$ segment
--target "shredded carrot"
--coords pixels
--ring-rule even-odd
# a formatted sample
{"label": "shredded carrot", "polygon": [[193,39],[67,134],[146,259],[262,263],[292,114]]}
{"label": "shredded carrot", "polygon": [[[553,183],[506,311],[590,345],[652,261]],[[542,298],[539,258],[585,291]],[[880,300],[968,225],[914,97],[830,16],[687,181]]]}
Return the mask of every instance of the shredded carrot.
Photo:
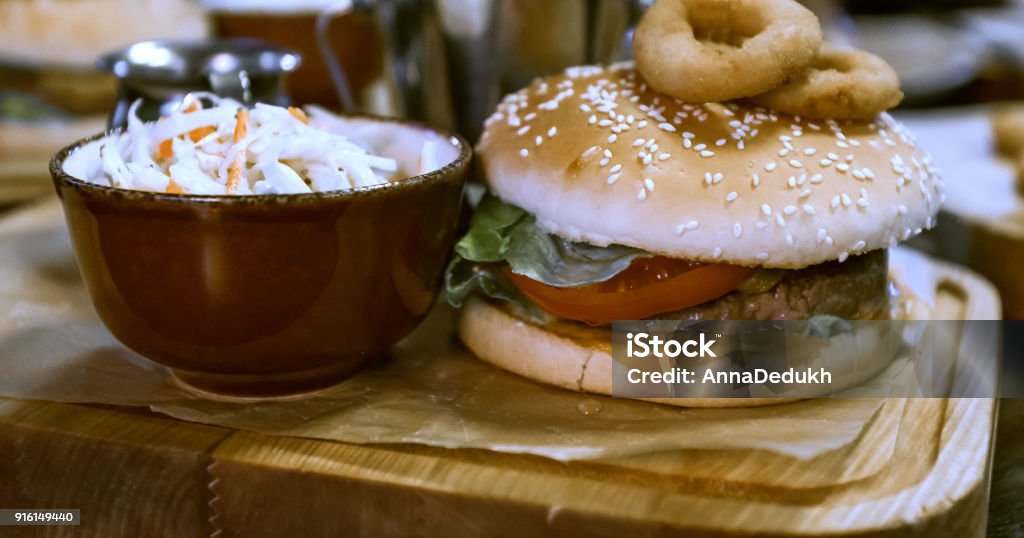
{"label": "shredded carrot", "polygon": [[200,127],[192,130],[189,133],[190,140],[194,143],[198,142],[210,134],[216,132],[216,128],[211,125],[210,126]]}
{"label": "shredded carrot", "polygon": [[183,188],[176,182],[172,178],[165,189],[165,193],[176,194],[183,194],[184,192]]}
{"label": "shredded carrot", "polygon": [[173,150],[172,139],[167,139],[160,142],[158,154],[161,159],[170,159],[173,155]]}
{"label": "shredded carrot", "polygon": [[292,116],[301,122],[308,125],[309,124],[309,120],[303,110],[297,107],[289,106],[288,111]]}
{"label": "shredded carrot", "polygon": [[[226,187],[228,194],[233,194],[236,192],[246,160],[246,151],[243,149],[236,153],[234,158],[228,169],[228,178]],[[238,143],[246,136],[248,128],[249,111],[247,109],[240,107],[236,115],[236,125],[234,131],[233,139],[234,143]]]}
{"label": "shredded carrot", "polygon": [[[210,134],[216,132],[215,126],[210,125],[191,130],[188,134],[190,140],[194,143],[198,142]],[[172,139],[167,139],[160,142],[158,156],[163,159],[170,159],[174,154],[173,150]],[[197,111],[202,109],[201,102],[197,99],[189,102],[181,111],[186,114]],[[161,119],[166,118],[163,115]]]}

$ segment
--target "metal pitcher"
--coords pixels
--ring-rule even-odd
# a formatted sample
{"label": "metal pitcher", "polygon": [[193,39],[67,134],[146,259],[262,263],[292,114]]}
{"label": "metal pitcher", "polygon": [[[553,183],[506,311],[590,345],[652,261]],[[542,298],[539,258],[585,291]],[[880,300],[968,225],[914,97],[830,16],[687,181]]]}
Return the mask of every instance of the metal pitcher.
{"label": "metal pitcher", "polygon": [[195,91],[207,91],[245,103],[264,102],[285,106],[290,102],[284,87],[286,76],[300,65],[301,58],[291,51],[275,47],[256,39],[234,39],[232,40],[150,41],[140,42],[102,56],[97,64],[100,69],[113,73],[120,80],[119,99],[109,121],[110,128],[127,124],[129,106],[138,99],[143,99],[138,114],[142,120],[156,120],[162,115],[169,115],[187,93]]}

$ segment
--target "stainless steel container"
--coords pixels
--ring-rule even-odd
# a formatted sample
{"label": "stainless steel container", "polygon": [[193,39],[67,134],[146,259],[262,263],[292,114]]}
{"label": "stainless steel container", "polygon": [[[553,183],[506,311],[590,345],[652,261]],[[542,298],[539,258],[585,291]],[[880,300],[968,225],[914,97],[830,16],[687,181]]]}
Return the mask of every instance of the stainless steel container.
{"label": "stainless steel container", "polygon": [[286,105],[289,101],[285,88],[285,76],[299,66],[301,60],[297,54],[254,39],[235,39],[231,40],[152,41],[140,42],[109,53],[99,59],[98,67],[115,75],[120,81],[119,98],[109,120],[111,128],[126,125],[129,107],[138,99],[143,99],[138,114],[142,120],[154,120],[163,115],[169,115],[185,94],[195,91],[208,91],[246,103],[261,102]]}

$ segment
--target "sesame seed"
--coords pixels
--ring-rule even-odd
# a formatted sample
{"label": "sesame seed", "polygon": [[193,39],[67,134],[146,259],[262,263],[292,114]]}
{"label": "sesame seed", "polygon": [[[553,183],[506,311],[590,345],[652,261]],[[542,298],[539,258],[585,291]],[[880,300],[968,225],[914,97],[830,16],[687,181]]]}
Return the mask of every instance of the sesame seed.
{"label": "sesame seed", "polygon": [[820,243],[824,241],[827,235],[827,232],[825,228],[819,228],[817,234],[817,242]]}
{"label": "sesame seed", "polygon": [[793,205],[787,205],[783,210],[783,211],[787,216],[791,216],[797,212],[797,207]]}
{"label": "sesame seed", "polygon": [[827,167],[831,165],[833,161],[829,159],[822,159],[818,164],[822,167]]}
{"label": "sesame seed", "polygon": [[665,122],[661,122],[663,123],[659,123],[658,127],[663,130],[669,132],[676,132],[676,128],[672,124]]}
{"label": "sesame seed", "polygon": [[813,184],[819,184],[824,180],[824,176],[821,174],[816,174],[810,178],[810,182]]}
{"label": "sesame seed", "polygon": [[543,138],[539,135],[535,137],[535,144],[538,146],[542,144]]}
{"label": "sesame seed", "polygon": [[841,148],[847,148],[850,146],[845,142],[841,141],[837,141],[836,145]]}
{"label": "sesame seed", "polygon": [[803,151],[804,155],[810,156],[815,154],[818,151],[814,148],[808,148],[804,150]]}
{"label": "sesame seed", "polygon": [[789,188],[795,188],[797,183],[797,180],[795,176],[790,176],[787,181],[787,184]]}
{"label": "sesame seed", "polygon": [[803,163],[797,160],[793,159],[789,161],[790,166],[794,167],[795,168],[799,168],[803,167]]}
{"label": "sesame seed", "polygon": [[777,225],[781,227],[785,227],[786,226],[786,222],[782,215],[782,214],[777,213],[776,216],[776,221]]}
{"label": "sesame seed", "polygon": [[678,236],[682,235],[685,231],[685,224],[680,224],[675,227],[675,234]]}
{"label": "sesame seed", "polygon": [[659,161],[663,161],[668,159],[670,158],[670,154],[666,153],[661,153],[660,155],[659,153],[658,159]]}
{"label": "sesame seed", "polygon": [[897,210],[900,215],[906,215],[908,211],[908,210],[906,206],[902,204],[898,206]]}
{"label": "sesame seed", "polygon": [[632,147],[638,147],[644,145],[645,141],[646,140],[642,138],[638,138],[632,143]]}
{"label": "sesame seed", "polygon": [[831,236],[827,236],[825,240],[826,245],[831,246],[833,246],[834,242],[833,238]]}
{"label": "sesame seed", "polygon": [[727,142],[727,140],[723,138],[721,139],[719,139],[715,141],[716,146],[724,146]]}
{"label": "sesame seed", "polygon": [[715,155],[715,152],[709,150],[705,150],[700,152],[701,156],[707,158],[707,157],[711,157]]}
{"label": "sesame seed", "polygon": [[707,145],[702,143],[694,146],[693,149],[696,151],[701,151],[706,149]]}
{"label": "sesame seed", "polygon": [[531,128],[532,127],[528,125],[523,127],[522,127],[517,131],[517,135],[521,136],[527,133]]}
{"label": "sesame seed", "polygon": [[841,194],[841,200],[843,205],[847,207],[849,207],[850,206],[852,202],[850,197],[845,193]]}
{"label": "sesame seed", "polygon": [[600,150],[601,149],[597,146],[593,146],[589,148],[582,154],[582,159],[588,159],[594,155],[594,154]]}
{"label": "sesame seed", "polygon": [[733,229],[733,233],[734,237],[739,238],[742,234],[742,227],[740,223],[735,223]]}
{"label": "sesame seed", "polygon": [[529,152],[528,149],[522,148],[524,149],[520,149],[519,153],[521,157],[527,157],[529,156]]}
{"label": "sesame seed", "polygon": [[766,216],[770,216],[772,213],[771,207],[767,204],[763,204],[762,203],[761,208],[762,213]]}
{"label": "sesame seed", "polygon": [[712,252],[713,258],[717,259],[721,257],[722,253],[722,249],[719,247],[715,247]]}
{"label": "sesame seed", "polygon": [[814,215],[817,213],[816,212],[812,205],[808,204],[804,204],[802,207],[805,212],[806,213],[810,215]]}
{"label": "sesame seed", "polygon": [[648,121],[646,120],[642,120],[637,123],[637,127],[640,128],[644,128],[648,125]]}
{"label": "sesame seed", "polygon": [[690,139],[684,139],[683,142],[683,147],[687,149],[693,148],[692,147],[692,143]]}
{"label": "sesame seed", "polygon": [[756,257],[760,260],[767,260],[769,257],[769,253],[767,252],[760,252]]}
{"label": "sesame seed", "polygon": [[552,127],[548,130],[547,134],[548,138],[553,137],[557,134],[557,127]]}
{"label": "sesame seed", "polygon": [[591,115],[588,120],[588,124],[592,125],[596,123],[597,123],[597,119],[596,115]]}
{"label": "sesame seed", "polygon": [[609,158],[605,157],[599,161],[599,166],[602,167],[603,167],[609,164],[610,160]]}
{"label": "sesame seed", "polygon": [[830,206],[834,209],[835,209],[839,207],[841,200],[839,195],[837,195],[832,198]]}
{"label": "sesame seed", "polygon": [[646,199],[647,195],[647,190],[642,187],[638,190],[637,199],[639,201],[643,201]]}
{"label": "sesame seed", "polygon": [[653,156],[649,154],[648,154],[643,157],[643,164],[646,165],[650,165],[653,160]]}
{"label": "sesame seed", "polygon": [[683,132],[682,135],[684,138],[685,139],[691,139],[695,138],[695,134],[691,132]]}
{"label": "sesame seed", "polygon": [[713,181],[713,174],[710,172],[706,172],[704,178],[705,176],[705,182],[707,185],[711,185]]}
{"label": "sesame seed", "polygon": [[794,239],[791,233],[787,233],[786,236],[786,241],[788,246],[793,247],[795,243]]}
{"label": "sesame seed", "polygon": [[610,170],[610,172],[614,173],[618,172],[622,169],[622,165],[620,164],[615,164]]}
{"label": "sesame seed", "polygon": [[859,207],[864,208],[868,207],[870,204],[868,200],[863,198],[859,198],[861,199],[858,199],[857,204]]}
{"label": "sesame seed", "polygon": [[692,220],[686,223],[686,229],[688,230],[692,230],[696,229],[699,225],[698,221],[694,220]]}
{"label": "sesame seed", "polygon": [[841,251],[839,254],[838,260],[840,263],[844,262],[848,259],[849,255],[847,251]]}
{"label": "sesame seed", "polygon": [[603,119],[598,122],[599,127],[606,127],[611,126],[614,122],[611,120],[607,119]]}
{"label": "sesame seed", "polygon": [[755,226],[757,229],[762,230],[766,229],[769,225],[769,224],[761,220],[759,220],[755,222]]}
{"label": "sesame seed", "polygon": [[613,155],[613,153],[608,149],[604,149],[603,153],[605,157],[609,158],[610,159]]}
{"label": "sesame seed", "polygon": [[769,161],[771,162],[766,163],[764,167],[766,171],[770,172],[776,169],[777,165],[774,161]]}
{"label": "sesame seed", "polygon": [[607,178],[607,182],[609,185],[613,184],[618,181],[621,175],[621,174],[617,173],[613,173]]}
{"label": "sesame seed", "polygon": [[834,161],[840,159],[840,156],[834,152],[828,152],[827,155],[828,158]]}
{"label": "sesame seed", "polygon": [[650,178],[645,178],[643,181],[645,188],[649,191],[653,192],[655,188],[655,182]]}
{"label": "sesame seed", "polygon": [[840,172],[845,172],[849,170],[849,165],[845,163],[840,163],[836,165],[836,167]]}
{"label": "sesame seed", "polygon": [[798,196],[799,199],[805,198],[809,196],[813,193],[811,189],[803,189]]}
{"label": "sesame seed", "polygon": [[866,245],[865,241],[861,240],[859,241],[858,241],[853,245],[852,249],[856,251],[863,249]]}
{"label": "sesame seed", "polygon": [[609,136],[607,140],[609,144],[614,143],[617,139],[617,135],[615,134],[613,134]]}
{"label": "sesame seed", "polygon": [[738,196],[738,195],[736,191],[732,191],[726,196],[726,200],[727,202],[731,202],[735,200]]}
{"label": "sesame seed", "polygon": [[784,148],[780,150],[779,149],[778,156],[780,157],[784,157],[788,155],[789,154],[789,150]]}

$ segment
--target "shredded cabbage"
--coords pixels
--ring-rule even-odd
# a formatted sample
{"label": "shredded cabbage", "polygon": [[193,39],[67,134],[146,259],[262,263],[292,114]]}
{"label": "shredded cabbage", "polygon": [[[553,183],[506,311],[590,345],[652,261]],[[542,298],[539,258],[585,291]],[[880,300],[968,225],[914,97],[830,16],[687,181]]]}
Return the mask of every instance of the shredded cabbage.
{"label": "shredded cabbage", "polygon": [[[353,139],[361,134],[335,117],[319,109],[308,117],[301,110],[256,103],[245,118],[237,101],[205,94],[193,94],[186,97],[174,113],[157,121],[144,123],[137,116],[139,102],[132,104],[125,133],[103,139],[94,158],[98,163],[84,167],[91,172],[86,179],[95,183],[127,189],[195,194],[286,194],[343,190],[382,184],[398,179],[399,167],[395,159],[375,154],[367,141]],[[415,153],[421,155],[421,173],[429,166],[438,167],[436,149],[429,143]],[[200,99],[213,105],[203,109]]]}

